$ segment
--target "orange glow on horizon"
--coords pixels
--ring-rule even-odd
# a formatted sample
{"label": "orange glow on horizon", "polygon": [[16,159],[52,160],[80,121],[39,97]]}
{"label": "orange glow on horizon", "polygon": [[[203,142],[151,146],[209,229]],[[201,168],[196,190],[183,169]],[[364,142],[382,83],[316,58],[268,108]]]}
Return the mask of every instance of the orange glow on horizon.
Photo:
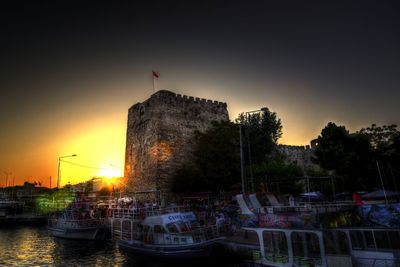
{"label": "orange glow on horizon", "polygon": [[102,187],[106,187],[110,188],[111,186],[115,188],[118,188],[122,186],[121,183],[121,177],[101,177],[102,179]]}

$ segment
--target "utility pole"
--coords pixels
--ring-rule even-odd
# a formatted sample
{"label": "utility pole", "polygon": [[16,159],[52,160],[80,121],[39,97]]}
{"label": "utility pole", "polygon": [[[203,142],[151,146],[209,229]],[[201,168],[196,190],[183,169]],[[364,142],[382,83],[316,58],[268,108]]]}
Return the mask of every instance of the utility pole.
{"label": "utility pole", "polygon": [[242,194],[244,195],[246,190],[245,189],[245,178],[244,161],[243,147],[242,128],[242,124],[239,124],[240,138],[240,150],[241,168],[241,176],[242,190]]}
{"label": "utility pole", "polygon": [[[246,190],[245,173],[244,155],[243,148],[243,135],[242,131],[243,125],[239,123],[240,135],[240,146],[241,166],[242,186],[242,192],[244,195]],[[249,191],[255,192],[254,191],[254,181],[253,177],[251,155],[250,140],[248,132],[246,132],[247,146],[249,161],[249,173],[250,171]],[[245,112],[245,118],[249,123],[250,119],[250,114],[254,113],[258,113],[263,112],[268,110],[264,107],[260,109],[252,111]]]}
{"label": "utility pole", "polygon": [[376,159],[376,163],[380,179],[384,195],[386,204],[388,203],[386,192],[384,185],[384,184],[381,174],[380,168],[377,160]]}
{"label": "utility pole", "polygon": [[12,174],[12,172],[8,172],[4,171],[3,172],[6,176],[5,183],[5,187],[9,186],[8,185],[8,176]]}

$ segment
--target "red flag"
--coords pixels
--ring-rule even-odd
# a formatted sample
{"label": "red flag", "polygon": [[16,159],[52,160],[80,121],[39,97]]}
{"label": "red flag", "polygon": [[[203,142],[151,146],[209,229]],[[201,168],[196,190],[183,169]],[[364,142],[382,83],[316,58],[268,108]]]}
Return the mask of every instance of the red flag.
{"label": "red flag", "polygon": [[153,69],[152,73],[154,77],[159,78],[159,74],[155,71]]}

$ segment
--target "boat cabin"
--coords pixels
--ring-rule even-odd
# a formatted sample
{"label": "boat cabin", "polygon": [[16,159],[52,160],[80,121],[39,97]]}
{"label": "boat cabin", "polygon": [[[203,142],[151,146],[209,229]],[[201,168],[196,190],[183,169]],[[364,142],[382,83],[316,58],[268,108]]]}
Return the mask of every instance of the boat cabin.
{"label": "boat cabin", "polygon": [[329,230],[261,228],[245,228],[245,230],[256,232],[259,241],[260,249],[259,253],[260,257],[256,260],[259,264],[267,266],[340,266],[344,267],[356,265],[357,266],[394,266],[398,261],[400,253],[400,229],[364,229],[360,228],[350,229],[329,229]]}
{"label": "boat cabin", "polygon": [[131,218],[119,218],[111,221],[111,231],[114,238],[119,238],[122,240],[138,242],[151,245],[184,245],[197,244],[215,239],[218,235],[218,231],[217,226],[201,227],[193,212],[175,212],[165,214],[147,217],[142,221]]}
{"label": "boat cabin", "polygon": [[188,212],[186,213],[175,213],[167,214],[159,216],[154,216],[148,217],[142,222],[143,232],[143,239],[145,243],[158,244],[170,244],[174,245],[187,244],[191,244],[196,243],[202,239],[201,236],[196,234],[196,229],[198,229],[199,225],[193,212]]}

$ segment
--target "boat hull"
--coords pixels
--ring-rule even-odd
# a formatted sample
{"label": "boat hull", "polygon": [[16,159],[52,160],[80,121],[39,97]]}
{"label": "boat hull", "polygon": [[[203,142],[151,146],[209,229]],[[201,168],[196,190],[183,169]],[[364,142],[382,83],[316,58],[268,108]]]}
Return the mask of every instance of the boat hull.
{"label": "boat hull", "polygon": [[68,239],[89,240],[101,240],[105,238],[105,233],[106,233],[105,229],[101,227],[100,229],[99,227],[93,228],[84,228],[80,229],[66,228],[48,227],[48,229],[53,236],[56,237]]}
{"label": "boat hull", "polygon": [[196,258],[209,257],[211,254],[211,247],[216,241],[210,241],[198,244],[188,245],[182,246],[160,245],[147,245],[140,242],[121,240],[119,243],[119,247],[124,250],[128,252],[136,253],[144,255],[149,255],[161,258],[178,259]]}

